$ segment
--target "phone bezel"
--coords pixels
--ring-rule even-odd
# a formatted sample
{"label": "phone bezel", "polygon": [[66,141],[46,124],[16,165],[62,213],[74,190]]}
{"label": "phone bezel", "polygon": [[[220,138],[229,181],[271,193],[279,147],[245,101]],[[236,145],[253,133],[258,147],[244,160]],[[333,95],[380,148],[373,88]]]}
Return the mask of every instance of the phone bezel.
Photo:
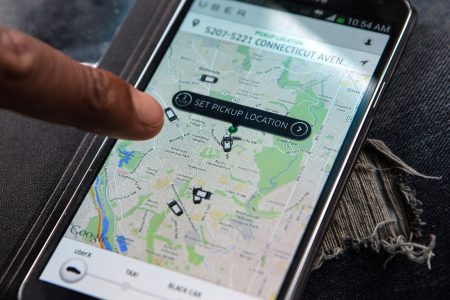
{"label": "phone bezel", "polygon": [[[366,0],[370,2],[377,2],[380,9],[374,13],[373,9],[366,8],[364,14],[361,10],[358,14],[346,10],[345,13],[365,17],[369,13],[376,19],[389,22],[403,20],[400,27],[396,28],[385,50],[346,137],[310,220],[282,286],[278,296],[279,299],[292,299],[301,293],[306,283],[314,257],[333,211],[365,137],[373,117],[373,106],[381,86],[389,81],[414,22],[414,11],[407,0],[399,0],[403,9],[389,10],[389,13],[395,12],[389,20],[381,19],[386,16],[386,7],[381,8],[378,0]],[[47,294],[53,297],[68,299],[78,299],[82,296],[89,300],[94,298],[51,284],[39,280],[40,275],[85,196],[116,141],[115,139],[105,138],[90,166],[71,198],[65,210],[27,275],[19,291],[19,298],[23,299],[27,297],[29,291],[33,299],[45,299]],[[192,4],[192,0],[181,0],[174,16],[136,83],[137,88],[144,89],[153,75],[189,9]],[[355,3],[364,1],[342,0],[331,0],[327,5],[305,0],[314,6],[337,10],[342,3]]]}

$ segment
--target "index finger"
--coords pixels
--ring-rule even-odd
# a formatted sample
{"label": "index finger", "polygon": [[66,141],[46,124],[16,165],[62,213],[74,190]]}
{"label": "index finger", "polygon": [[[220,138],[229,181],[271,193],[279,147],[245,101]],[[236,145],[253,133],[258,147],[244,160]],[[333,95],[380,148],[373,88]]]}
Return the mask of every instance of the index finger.
{"label": "index finger", "polygon": [[22,33],[9,29],[0,27],[0,106],[33,117],[49,121],[76,127],[99,134],[128,139],[149,139],[159,132],[163,124],[163,112],[161,106],[150,96],[134,88],[116,76],[108,72],[81,65],[64,54],[33,38]]}

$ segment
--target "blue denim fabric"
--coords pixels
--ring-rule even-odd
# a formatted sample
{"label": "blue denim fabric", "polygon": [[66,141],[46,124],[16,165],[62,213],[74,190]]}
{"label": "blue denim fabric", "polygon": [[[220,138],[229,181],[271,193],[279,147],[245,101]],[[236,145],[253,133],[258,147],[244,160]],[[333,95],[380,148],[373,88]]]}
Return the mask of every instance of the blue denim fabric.
{"label": "blue denim fabric", "polygon": [[448,232],[450,216],[450,192],[449,187],[450,151],[450,2],[446,0],[412,0],[419,13],[419,22],[409,43],[387,92],[383,98],[369,137],[383,140],[393,152],[414,168],[427,175],[442,176],[440,181],[416,180],[410,185],[416,189],[417,197],[423,201],[423,211],[422,219],[428,224],[423,227],[423,240],[429,242],[428,235],[433,234],[437,235],[436,255],[432,260],[432,270],[428,271],[426,267],[409,261],[404,257],[396,257],[383,269],[386,254],[379,255],[367,250],[360,253],[353,252],[335,261],[326,262],[321,269],[314,272],[308,284],[304,299],[450,299],[450,236]]}

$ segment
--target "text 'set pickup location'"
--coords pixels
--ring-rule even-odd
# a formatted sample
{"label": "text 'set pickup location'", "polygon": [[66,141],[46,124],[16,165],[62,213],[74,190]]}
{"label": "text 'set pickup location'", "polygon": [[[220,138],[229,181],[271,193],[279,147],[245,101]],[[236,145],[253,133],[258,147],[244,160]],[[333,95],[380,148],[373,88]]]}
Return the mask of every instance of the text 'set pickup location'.
{"label": "text 'set pickup location'", "polygon": [[304,121],[246,106],[187,91],[180,91],[173,96],[173,103],[176,108],[193,113],[212,118],[228,122],[238,126],[243,126],[296,140],[303,140],[309,137],[311,133],[311,128],[310,124]]}

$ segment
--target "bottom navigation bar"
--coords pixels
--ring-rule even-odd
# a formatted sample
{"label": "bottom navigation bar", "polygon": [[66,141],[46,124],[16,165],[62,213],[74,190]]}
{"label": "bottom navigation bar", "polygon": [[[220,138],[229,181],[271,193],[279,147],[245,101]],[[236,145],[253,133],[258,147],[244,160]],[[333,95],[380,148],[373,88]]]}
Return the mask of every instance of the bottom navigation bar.
{"label": "bottom navigation bar", "polygon": [[170,300],[203,300],[207,299],[226,300],[230,299],[241,300],[257,300],[257,298],[202,280],[141,261],[66,238],[63,238],[53,254],[41,276],[40,280],[88,295],[104,299],[147,299]]}

